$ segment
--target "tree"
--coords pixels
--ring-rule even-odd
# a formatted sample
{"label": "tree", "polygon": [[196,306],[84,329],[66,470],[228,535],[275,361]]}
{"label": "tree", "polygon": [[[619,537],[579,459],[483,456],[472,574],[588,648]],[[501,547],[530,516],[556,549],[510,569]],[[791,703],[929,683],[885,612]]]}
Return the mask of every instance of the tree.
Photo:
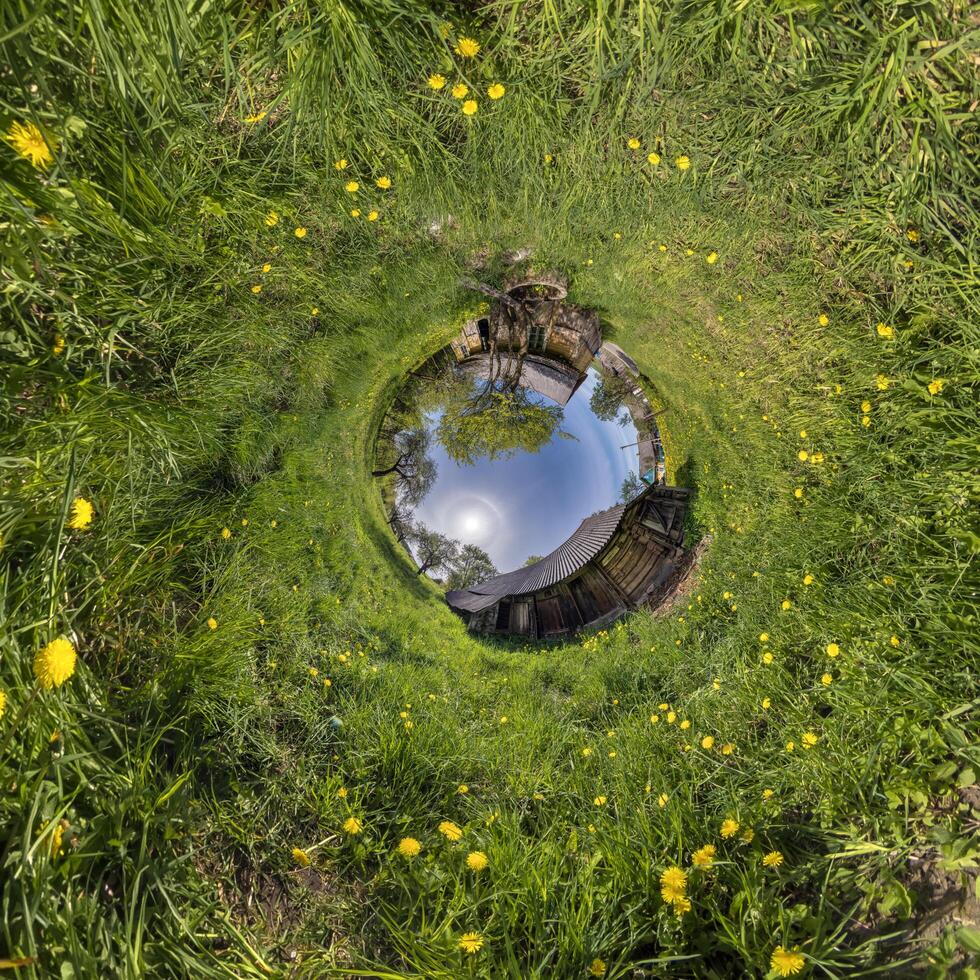
{"label": "tree", "polygon": [[629,390],[626,384],[620,377],[605,372],[600,377],[590,396],[590,408],[599,420],[610,422],[616,420],[624,405],[625,399],[629,394]]}
{"label": "tree", "polygon": [[417,506],[432,487],[437,474],[436,464],[428,455],[431,438],[429,431],[422,425],[397,432],[391,442],[390,452],[394,454],[394,460],[390,465],[374,470],[371,474],[376,477],[383,477],[393,473],[397,474],[397,487],[400,498],[410,506]]}
{"label": "tree", "polygon": [[438,423],[436,437],[449,456],[456,462],[471,465],[481,458],[508,458],[519,450],[535,453],[549,442],[564,417],[562,407],[555,405],[542,405],[531,399],[526,389],[520,388],[514,390],[493,390],[484,396],[475,398],[471,395],[449,401]]}
{"label": "tree", "polygon": [[411,515],[409,508],[400,502],[394,502],[388,515],[388,523],[399,544],[405,544],[406,540],[410,535],[412,530]]}
{"label": "tree", "polygon": [[448,581],[449,588],[454,590],[467,588],[492,577],[499,573],[488,554],[481,548],[473,544],[467,544],[462,547],[451,566]]}
{"label": "tree", "polygon": [[545,556],[537,555],[529,555],[523,564],[525,568],[534,564],[542,559]]}
{"label": "tree", "polygon": [[459,542],[419,524],[413,527],[409,535],[409,540],[413,546],[413,553],[419,565],[417,574],[451,568],[459,553]]}
{"label": "tree", "polygon": [[620,500],[623,504],[628,503],[640,494],[647,486],[641,478],[631,471],[622,482],[620,493]]}

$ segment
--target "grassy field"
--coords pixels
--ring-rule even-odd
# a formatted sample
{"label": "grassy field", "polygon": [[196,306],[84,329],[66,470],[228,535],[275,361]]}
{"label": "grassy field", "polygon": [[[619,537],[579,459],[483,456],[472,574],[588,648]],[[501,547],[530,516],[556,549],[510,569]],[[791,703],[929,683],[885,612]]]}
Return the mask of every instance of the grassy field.
{"label": "grassy field", "polygon": [[[2,439],[0,465],[0,968],[22,977],[497,977],[976,976],[977,918],[977,411],[977,24],[966,3],[522,3],[302,2],[224,6],[56,0],[4,6],[0,26]],[[546,649],[474,641],[388,532],[372,470],[374,434],[403,375],[448,341],[481,298],[458,285],[474,269],[497,282],[504,250],[519,247],[568,276],[572,301],[600,310],[606,334],[635,357],[659,406],[671,480],[696,490],[690,540],[711,536],[692,588],[665,616],[636,613],[610,630]]]}

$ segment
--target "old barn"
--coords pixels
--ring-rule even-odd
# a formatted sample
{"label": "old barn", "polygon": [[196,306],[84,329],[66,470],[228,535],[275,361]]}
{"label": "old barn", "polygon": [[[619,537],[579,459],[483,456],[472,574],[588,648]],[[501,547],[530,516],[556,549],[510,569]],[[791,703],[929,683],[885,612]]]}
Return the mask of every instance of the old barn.
{"label": "old barn", "polygon": [[684,522],[689,490],[657,485],[649,487],[627,505],[618,505],[586,518],[569,538],[552,553],[533,564],[492,578],[467,589],[447,592],[446,599],[474,633],[516,635],[544,639],[559,639],[586,627],[598,627],[657,597],[683,556]]}

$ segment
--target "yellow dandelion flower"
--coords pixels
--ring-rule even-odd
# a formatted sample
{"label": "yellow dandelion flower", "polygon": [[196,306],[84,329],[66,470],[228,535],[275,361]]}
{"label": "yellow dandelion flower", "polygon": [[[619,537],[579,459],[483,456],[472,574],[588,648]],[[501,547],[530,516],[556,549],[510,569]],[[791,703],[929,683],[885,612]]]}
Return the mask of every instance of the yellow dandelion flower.
{"label": "yellow dandelion flower", "polygon": [[658,804],[660,808],[665,808],[669,800],[669,796],[665,793],[661,793],[658,798]]}
{"label": "yellow dandelion flower", "polygon": [[78,497],[73,500],[70,514],[68,522],[68,527],[75,530],[84,530],[88,528],[92,522],[94,517],[94,508],[90,501],[82,497]]}
{"label": "yellow dandelion flower", "polygon": [[489,863],[487,856],[483,852],[477,851],[468,853],[466,861],[468,867],[475,872],[479,872],[485,869]]}
{"label": "yellow dandelion flower", "polygon": [[760,642],[765,643],[769,641],[769,635],[766,631],[762,633],[760,633],[758,638]]}
{"label": "yellow dandelion flower", "polygon": [[726,756],[733,754],[734,750],[734,745],[731,743],[724,743],[721,748],[722,754]]}
{"label": "yellow dandelion flower", "polygon": [[387,176],[380,176],[375,182],[377,187],[384,190],[389,189],[392,185],[391,179]]}
{"label": "yellow dandelion flower", "polygon": [[795,950],[789,951],[778,945],[771,956],[770,967],[781,978],[789,977],[801,972],[805,964],[803,956]]}
{"label": "yellow dandelion flower", "polygon": [[884,339],[893,339],[895,331],[893,327],[882,322],[879,322],[876,327],[876,331],[878,336]]}
{"label": "yellow dandelion flower", "polygon": [[777,851],[770,851],[762,857],[762,863],[764,867],[769,868],[779,867],[783,863],[784,858],[781,852]]}
{"label": "yellow dandelion flower", "polygon": [[421,844],[417,839],[410,837],[405,837],[399,843],[397,847],[398,853],[403,857],[410,860],[418,855],[421,850]]}
{"label": "yellow dandelion flower", "polygon": [[355,836],[363,831],[363,824],[358,818],[351,816],[343,823],[342,828],[348,835]]}
{"label": "yellow dandelion flower", "polygon": [[543,158],[546,165],[553,163],[553,155],[550,153],[545,153]]}
{"label": "yellow dandelion flower", "polygon": [[718,261],[718,256],[717,252],[711,251],[706,258],[706,262],[709,264],[714,264]]}
{"label": "yellow dandelion flower", "polygon": [[57,150],[59,144],[51,137],[47,138],[33,122],[22,123],[14,121],[7,135],[7,140],[19,155],[29,160],[35,168],[44,169],[53,162],[53,151]]}
{"label": "yellow dandelion flower", "polygon": [[209,617],[206,622],[209,629],[213,631],[218,628],[218,621],[213,617]]}
{"label": "yellow dandelion flower", "polygon": [[476,40],[466,37],[460,37],[457,42],[455,49],[456,54],[465,58],[471,58],[476,56],[480,50],[480,45]]}
{"label": "yellow dandelion flower", "polygon": [[637,137],[632,137],[627,140],[627,146],[632,150],[639,150],[641,146],[641,142]]}
{"label": "yellow dandelion flower", "polygon": [[468,785],[464,784],[460,784],[458,787],[456,792],[461,795],[468,794],[469,790]]}
{"label": "yellow dandelion flower", "polygon": [[439,73],[434,73],[427,78],[427,85],[434,90],[441,90],[447,83],[445,76]]}
{"label": "yellow dandelion flower", "polygon": [[727,839],[735,835],[738,831],[740,826],[738,822],[732,819],[726,819],[721,823],[720,833],[723,838]]}
{"label": "yellow dandelion flower", "polygon": [[350,214],[352,217],[357,218],[361,216],[361,211],[359,208],[351,209]]}
{"label": "yellow dandelion flower", "polygon": [[764,710],[768,710],[771,706],[771,699],[768,697],[764,697],[761,702],[761,706]]}
{"label": "yellow dandelion flower", "polygon": [[666,721],[667,719],[668,724],[674,724],[677,717],[676,712],[672,711],[669,711],[666,716]]}
{"label": "yellow dandelion flower", "polygon": [[477,112],[478,106],[476,100],[468,100],[462,103],[462,111],[464,115],[471,116]]}
{"label": "yellow dandelion flower", "polygon": [[802,581],[805,586],[811,586],[815,580],[813,575],[808,573],[804,576]]}
{"label": "yellow dandelion flower", "polygon": [[459,948],[468,954],[472,955],[477,953],[484,946],[484,941],[481,935],[476,932],[468,932],[461,936],[458,942]]}
{"label": "yellow dandelion flower", "polygon": [[774,658],[773,654],[768,650],[763,653],[762,659],[765,664],[771,664]]}
{"label": "yellow dandelion flower", "polygon": [[763,790],[762,797],[765,801],[771,799],[774,794],[773,790],[768,788]]}
{"label": "yellow dandelion flower", "polygon": [[821,677],[821,683],[826,686],[831,685],[833,681],[833,676],[828,672],[824,672]]}
{"label": "yellow dandelion flower", "polygon": [[263,288],[261,284],[256,284],[251,286],[251,291],[253,294],[257,294],[261,293],[262,289]]}
{"label": "yellow dandelion flower", "polygon": [[890,381],[886,375],[882,373],[878,373],[875,378],[876,385],[877,389],[883,391],[888,389],[890,385]]}
{"label": "yellow dandelion flower", "polygon": [[357,192],[359,190],[360,186],[358,182],[353,180],[347,182],[344,186],[345,191],[352,194]]}
{"label": "yellow dandelion flower", "polygon": [[794,489],[794,497],[797,499],[802,499],[804,495],[804,489],[799,487]]}
{"label": "yellow dandelion flower", "polygon": [[715,744],[715,740],[713,736],[708,735],[703,737],[701,741],[701,747],[706,750],[711,750]]}
{"label": "yellow dandelion flower", "polygon": [[498,82],[488,87],[487,92],[488,97],[492,100],[498,100],[504,96],[506,90],[504,86]]}
{"label": "yellow dandelion flower", "polygon": [[832,642],[826,645],[826,654],[832,658],[836,658],[840,653],[840,647],[836,642]]}
{"label": "yellow dandelion flower", "polygon": [[697,868],[705,869],[711,867],[714,861],[717,851],[716,846],[708,844],[693,852],[691,857],[692,865]]}
{"label": "yellow dandelion flower", "polygon": [[597,795],[593,801],[594,805],[600,807],[605,805],[607,801],[606,796],[601,795]]}
{"label": "yellow dandelion flower", "polygon": [[468,86],[463,83],[458,83],[452,88],[451,93],[452,97],[458,99],[463,99],[468,95],[469,91]]}
{"label": "yellow dandelion flower", "polygon": [[755,834],[754,829],[745,827],[740,837],[741,840],[746,843],[750,843],[754,840]]}
{"label": "yellow dandelion flower", "polygon": [[786,742],[785,748],[787,752],[793,752],[795,749],[795,743],[792,739]]}
{"label": "yellow dandelion flower", "polygon": [[809,453],[805,450],[800,450],[797,455],[798,455],[798,459],[802,462],[806,462],[809,457]]}
{"label": "yellow dandelion flower", "polygon": [[661,894],[664,901],[670,903],[684,897],[687,884],[687,875],[682,869],[676,866],[671,866],[660,875]]}
{"label": "yellow dandelion flower", "polygon": [[647,160],[651,165],[656,166],[660,164],[661,158],[659,154],[655,152],[648,153]]}
{"label": "yellow dandelion flower", "polygon": [[438,831],[448,840],[452,842],[459,841],[463,835],[462,829],[452,821],[443,821],[438,826]]}
{"label": "yellow dandelion flower", "polygon": [[269,228],[274,226],[280,221],[277,211],[270,211],[265,216],[264,222]]}
{"label": "yellow dandelion flower", "polygon": [[691,160],[685,154],[680,156],[676,157],[674,163],[678,170],[685,171],[691,167]]}
{"label": "yellow dandelion flower", "polygon": [[0,718],[2,718],[5,712],[7,703],[7,697],[6,693],[2,690],[0,690]]}
{"label": "yellow dandelion flower", "polygon": [[269,263],[265,263],[262,267],[262,272],[264,273],[268,273],[271,269],[271,264]]}
{"label": "yellow dandelion flower", "polygon": [[784,599],[781,604],[781,609],[784,611],[788,611],[792,607],[792,603],[789,599]]}
{"label": "yellow dandelion flower", "polygon": [[682,730],[686,730],[690,728],[691,724],[690,720],[685,719],[680,723],[679,728]]}
{"label": "yellow dandelion flower", "polygon": [[348,166],[348,162],[346,158],[342,158],[335,161],[333,165],[335,170],[340,171],[345,170]]}
{"label": "yellow dandelion flower", "polygon": [[379,220],[379,212],[376,210],[371,210],[367,216],[367,221],[372,222]]}
{"label": "yellow dandelion flower", "polygon": [[307,229],[303,226],[299,226],[294,229],[294,233],[295,237],[301,239],[305,237],[307,233]]}
{"label": "yellow dandelion flower", "polygon": [[258,111],[258,113],[245,117],[244,122],[248,124],[252,124],[260,122],[266,118],[267,114],[265,110]]}
{"label": "yellow dandelion flower", "polygon": [[909,228],[906,232],[906,237],[910,242],[914,243],[919,241],[919,233],[917,230]]}
{"label": "yellow dandelion flower", "polygon": [[77,657],[75,648],[70,640],[63,636],[50,642],[36,654],[33,666],[35,676],[41,687],[46,690],[63,685],[75,672]]}
{"label": "yellow dandelion flower", "polygon": [[318,308],[316,307],[312,307],[310,313],[311,316],[318,316],[319,312],[320,312]]}
{"label": "yellow dandelion flower", "polygon": [[599,977],[604,976],[606,971],[606,964],[599,958],[595,958],[590,965],[589,971],[592,976]]}
{"label": "yellow dandelion flower", "polygon": [[935,379],[928,384],[928,391],[931,396],[935,396],[942,392],[945,383],[944,379]]}
{"label": "yellow dandelion flower", "polygon": [[819,742],[819,737],[811,731],[808,731],[803,734],[801,741],[804,749],[809,749],[815,746]]}
{"label": "yellow dandelion flower", "polygon": [[60,355],[63,351],[65,347],[65,338],[60,334],[55,334],[54,341],[51,349],[54,356]]}
{"label": "yellow dandelion flower", "polygon": [[298,847],[292,847],[291,854],[293,860],[299,867],[307,867],[311,864],[311,859],[306,851]]}
{"label": "yellow dandelion flower", "polygon": [[679,918],[691,910],[692,906],[690,899],[684,896],[682,896],[675,899],[672,903],[673,908],[676,915]]}
{"label": "yellow dandelion flower", "polygon": [[901,641],[896,635],[892,635],[889,641],[890,645],[896,648],[900,646]]}
{"label": "yellow dandelion flower", "polygon": [[829,325],[829,317],[824,313],[820,313],[818,319],[819,325],[825,327]]}

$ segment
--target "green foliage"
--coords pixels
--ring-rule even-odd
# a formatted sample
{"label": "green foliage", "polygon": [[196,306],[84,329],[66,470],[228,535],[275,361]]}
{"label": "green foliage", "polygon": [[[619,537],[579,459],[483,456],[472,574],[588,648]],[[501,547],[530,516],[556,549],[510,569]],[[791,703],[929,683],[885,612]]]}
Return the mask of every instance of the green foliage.
{"label": "green foliage", "polygon": [[[838,977],[921,965],[946,976],[965,964],[976,937],[953,917],[940,937],[920,926],[931,896],[954,892],[975,872],[976,502],[976,36],[966,4],[511,3],[444,8],[410,2],[229,5],[67,1],[3,6],[0,122],[35,121],[55,150],[46,170],[0,145],[2,427],[0,433],[1,959],[20,960],[22,976],[582,976],[601,958],[608,977],[765,974],[775,946],[800,947],[810,972]],[[601,310],[611,334],[638,362],[656,402],[670,472],[697,491],[693,531],[710,541],[689,593],[660,618],[640,612],[609,631],[545,649],[475,642],[390,535],[372,474],[375,434],[403,377],[451,339],[469,302],[459,279],[517,247],[570,274],[572,301]],[[62,687],[39,691],[31,668],[39,649],[61,635],[78,648],[77,671]],[[660,894],[659,876],[674,862],[688,869],[691,910],[680,918]],[[478,95],[479,113],[464,118],[448,87],[462,80]],[[95,505],[90,527],[70,527],[76,497]],[[453,54],[461,33],[481,41],[475,60]],[[717,846],[713,867],[694,871],[692,852]],[[477,930],[485,947],[467,957],[457,941]],[[411,861],[396,850],[407,835],[423,845]],[[455,844],[437,830],[444,819],[464,832]],[[466,866],[471,849],[488,855],[484,871]],[[441,92],[424,84],[434,70],[450,78]],[[496,103],[482,94],[497,80],[508,90]]]}
{"label": "green foliage", "polygon": [[451,459],[460,464],[471,465],[481,459],[507,458],[519,451],[535,453],[550,441],[563,418],[561,406],[541,403],[532,397],[526,389],[521,387],[511,390],[492,389],[482,398],[475,400],[468,397],[460,403],[448,404],[440,418],[436,430],[436,438]]}
{"label": "green foliage", "polygon": [[473,544],[467,544],[462,546],[454,563],[447,581],[448,589],[464,589],[499,574],[490,557],[484,550]]}

